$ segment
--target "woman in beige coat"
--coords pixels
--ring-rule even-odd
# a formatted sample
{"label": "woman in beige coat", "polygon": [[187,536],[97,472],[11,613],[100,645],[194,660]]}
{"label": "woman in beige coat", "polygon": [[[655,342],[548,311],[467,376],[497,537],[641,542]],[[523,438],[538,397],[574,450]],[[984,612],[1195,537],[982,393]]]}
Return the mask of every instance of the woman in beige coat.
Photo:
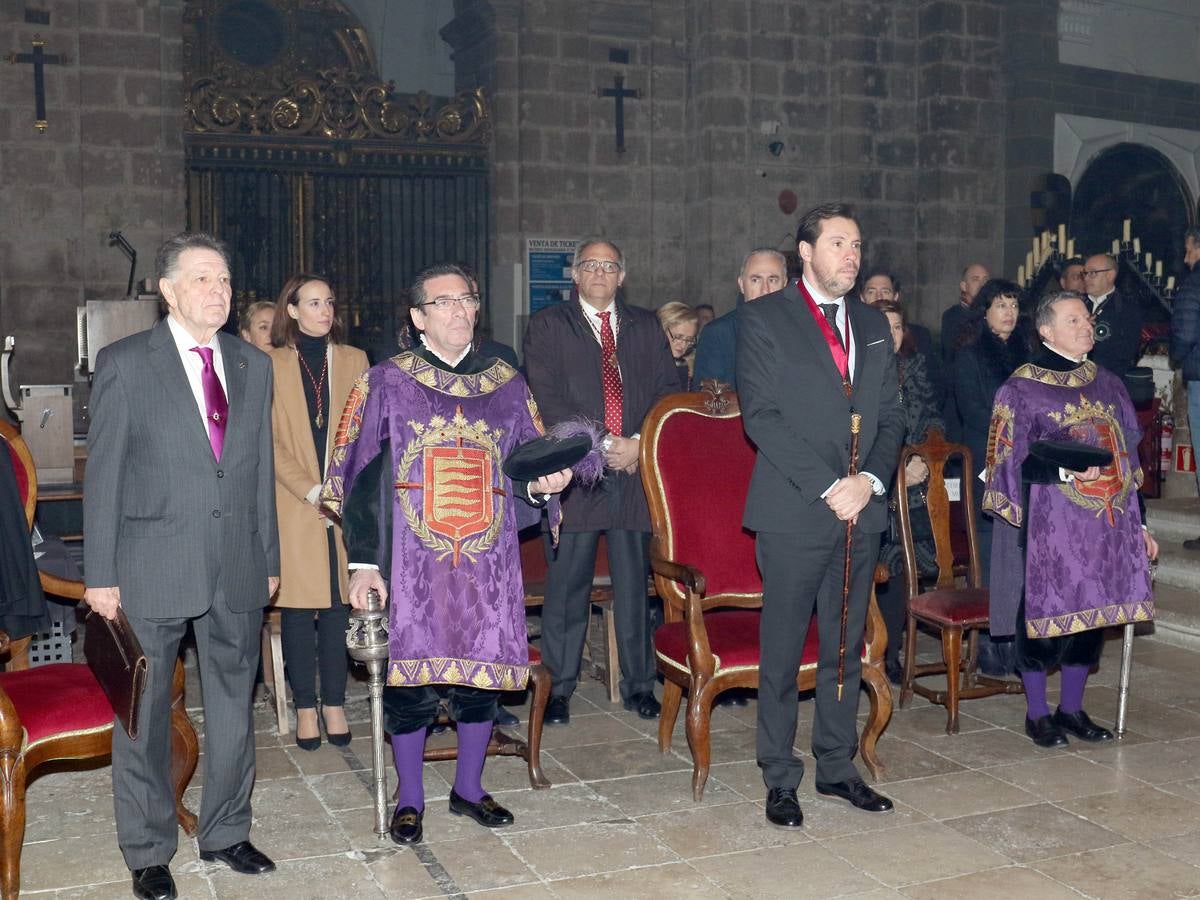
{"label": "woman in beige coat", "polygon": [[275,603],[281,609],[282,650],[297,716],[296,745],[305,750],[317,750],[321,742],[317,711],[317,672],[319,668],[323,723],[331,745],[346,745],[351,737],[343,708],[348,668],[345,641],[349,608],[344,601],[347,590],[347,566],[340,528],[319,509],[318,496],[338,420],[354,381],[369,367],[365,353],[343,343],[343,327],[336,313],[336,302],[328,282],[321,275],[299,274],[289,279],[280,293],[272,326],[274,381],[273,422],[276,488],[281,557],[281,583]]}

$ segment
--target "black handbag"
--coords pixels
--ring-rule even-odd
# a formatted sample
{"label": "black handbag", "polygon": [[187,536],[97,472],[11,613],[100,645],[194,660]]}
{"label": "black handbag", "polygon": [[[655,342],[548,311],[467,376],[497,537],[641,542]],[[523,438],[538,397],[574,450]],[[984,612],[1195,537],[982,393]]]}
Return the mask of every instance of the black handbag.
{"label": "black handbag", "polygon": [[112,706],[115,715],[132,741],[138,737],[139,709],[148,671],[148,664],[139,642],[122,610],[118,607],[116,619],[110,620],[93,611],[89,612],[85,622],[84,652],[88,664]]}

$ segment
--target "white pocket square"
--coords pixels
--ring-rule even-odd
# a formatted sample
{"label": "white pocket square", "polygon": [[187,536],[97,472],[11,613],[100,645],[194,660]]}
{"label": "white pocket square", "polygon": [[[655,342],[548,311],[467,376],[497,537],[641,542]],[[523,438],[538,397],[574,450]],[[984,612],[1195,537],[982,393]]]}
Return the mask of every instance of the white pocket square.
{"label": "white pocket square", "polygon": [[866,345],[869,348],[877,345],[882,344],[888,339],[884,338],[871,342]]}

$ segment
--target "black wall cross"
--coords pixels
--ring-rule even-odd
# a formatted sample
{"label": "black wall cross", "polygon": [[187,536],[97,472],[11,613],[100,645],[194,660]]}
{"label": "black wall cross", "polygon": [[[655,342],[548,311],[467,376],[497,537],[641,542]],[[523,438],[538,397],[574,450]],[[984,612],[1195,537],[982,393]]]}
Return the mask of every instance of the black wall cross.
{"label": "black wall cross", "polygon": [[32,53],[9,53],[6,58],[10,64],[29,64],[33,65],[35,101],[35,127],[39,133],[44,133],[48,127],[46,116],[44,79],[44,66],[62,64],[62,58],[57,55],[48,55],[44,53],[45,41],[35,34],[32,42]]}
{"label": "black wall cross", "polygon": [[615,101],[616,152],[621,153],[625,152],[624,131],[624,98],[639,99],[642,91],[634,89],[625,89],[623,76],[614,76],[614,88],[597,89],[597,95],[601,97],[612,97]]}

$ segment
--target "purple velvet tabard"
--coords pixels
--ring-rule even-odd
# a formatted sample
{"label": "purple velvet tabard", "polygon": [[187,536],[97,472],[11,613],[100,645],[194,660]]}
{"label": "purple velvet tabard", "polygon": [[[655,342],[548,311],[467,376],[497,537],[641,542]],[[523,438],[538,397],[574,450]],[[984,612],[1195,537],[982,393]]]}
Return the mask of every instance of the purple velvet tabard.
{"label": "purple velvet tabard", "polygon": [[[392,484],[390,598],[390,658],[387,685],[405,687],[433,684],[458,684],[506,691],[524,686],[528,676],[528,648],[517,532],[521,516],[537,512],[512,496],[512,484],[500,469],[504,456],[516,446],[543,433],[538,411],[523,377],[500,360],[479,374],[456,374],[436,367],[412,353],[403,353],[369,370],[354,386],[339,426],[322,497],[326,506],[338,512],[359,474],[390,440]],[[557,499],[551,502],[551,523],[559,517]]]}
{"label": "purple velvet tabard", "polygon": [[[1022,587],[1025,591],[1027,631],[1031,638],[1055,637],[1089,629],[1153,619],[1153,600],[1136,493],[1143,477],[1136,449],[1141,434],[1126,389],[1117,377],[1089,361],[1063,372],[1028,364],[1020,367],[996,393],[989,437],[987,479],[983,505],[997,519],[991,573],[991,631],[996,636],[1013,635]],[[1027,510],[1020,472],[1032,443],[1041,440],[1077,441],[1109,450],[1114,458],[1096,481],[1030,485]],[[1017,545],[1018,528],[1027,528],[1024,566]]]}

